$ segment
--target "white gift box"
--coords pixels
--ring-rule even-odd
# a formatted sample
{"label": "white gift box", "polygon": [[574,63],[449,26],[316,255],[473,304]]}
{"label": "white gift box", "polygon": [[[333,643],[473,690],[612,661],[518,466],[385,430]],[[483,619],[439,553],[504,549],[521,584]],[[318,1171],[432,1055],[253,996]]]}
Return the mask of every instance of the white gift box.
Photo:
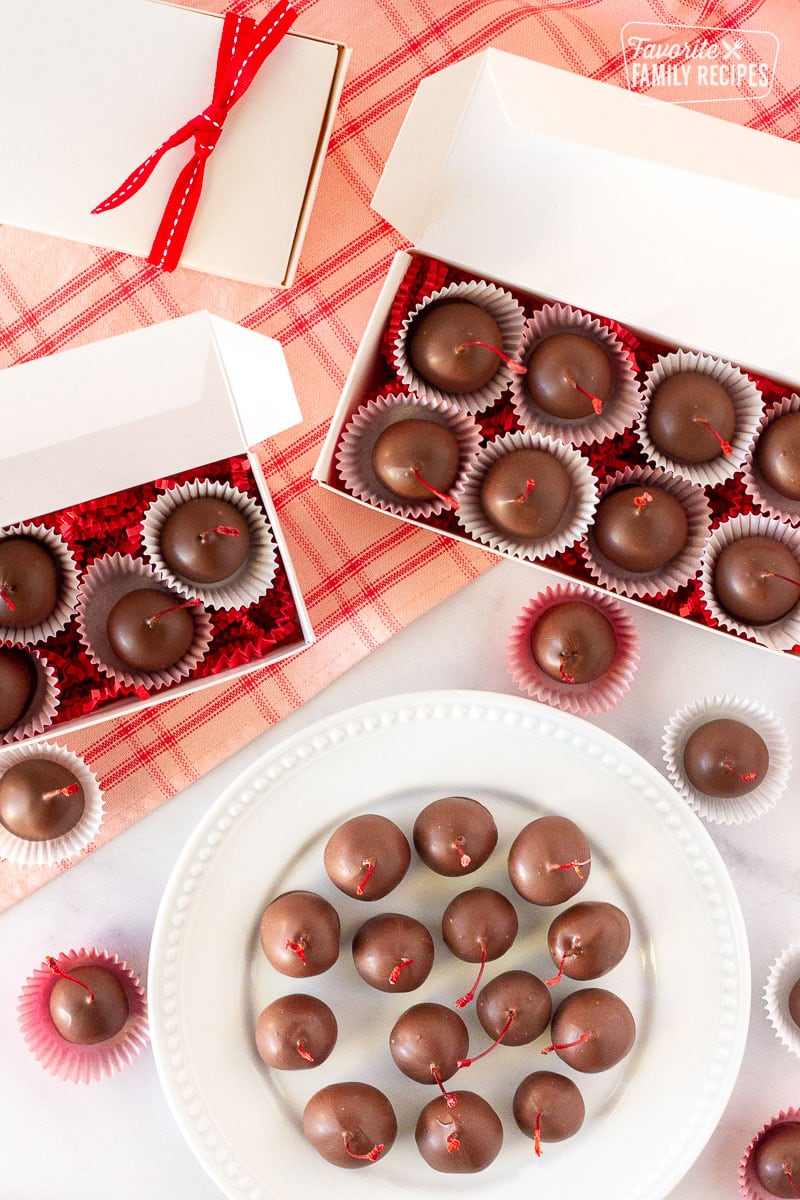
{"label": "white gift box", "polygon": [[[5,116],[0,129],[0,222],[147,257],[177,174],[191,156],[193,140],[167,153],[141,191],[116,210],[93,215],[91,211],[167,138],[211,102],[222,20],[219,16],[144,0],[40,0],[6,6],[0,40],[0,105]],[[181,261],[183,266],[263,286],[289,286],[294,277],[350,52],[337,42],[289,33],[265,62],[245,96],[232,109],[218,145],[208,161],[201,198]]]}
{"label": "white gift box", "polygon": [[[72,721],[56,721],[43,736],[59,734],[230,679],[286,657],[312,643],[313,633],[271,497],[252,446],[301,421],[300,412],[281,346],[274,340],[201,312],[0,371],[0,526],[4,527],[196,469],[222,460],[246,457],[284,567],[300,634],[258,660],[153,692],[146,700],[122,699]],[[49,642],[38,647],[46,658]]]}

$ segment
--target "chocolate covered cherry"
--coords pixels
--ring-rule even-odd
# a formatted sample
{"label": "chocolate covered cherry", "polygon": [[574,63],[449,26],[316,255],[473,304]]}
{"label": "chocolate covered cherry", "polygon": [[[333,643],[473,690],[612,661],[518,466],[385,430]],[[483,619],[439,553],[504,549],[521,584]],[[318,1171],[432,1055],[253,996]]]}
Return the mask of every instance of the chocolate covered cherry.
{"label": "chocolate covered cherry", "polygon": [[268,961],[282,974],[297,978],[318,975],[329,969],[337,960],[339,953],[340,923],[338,915],[330,903],[315,893],[298,890],[282,894],[270,903],[260,920],[260,942]]}
{"label": "chocolate covered cherry", "polygon": [[336,1018],[329,1006],[314,996],[296,993],[277,998],[260,1013],[256,1027],[256,1046],[260,1057],[270,1068],[282,1070],[304,1070],[318,1066],[328,1058],[336,1043],[338,1030]]}
{"label": "chocolate covered cherry", "polygon": [[455,1106],[450,1107],[442,1096],[426,1104],[418,1119],[415,1132],[416,1144],[423,1159],[435,1170],[445,1173],[476,1173],[483,1170],[493,1162],[499,1153],[503,1142],[503,1131],[501,1121],[488,1102],[474,1092],[460,1091],[451,1094]]}
{"label": "chocolate covered cherry", "polygon": [[430,501],[433,496],[444,497],[455,484],[459,468],[459,450],[457,438],[450,429],[436,421],[413,418],[407,418],[389,425],[377,438],[372,453],[372,465],[376,478],[393,495],[402,500],[411,501]]}
{"label": "chocolate covered cherry", "polygon": [[789,548],[772,537],[752,536],[737,539],[725,546],[718,556],[713,570],[713,583],[717,601],[724,610],[744,623],[756,626],[769,624],[782,618],[795,608],[800,598],[800,566]]}
{"label": "chocolate covered cherry", "polygon": [[796,1197],[800,1192],[800,1121],[788,1121],[778,1123],[764,1133],[758,1141],[753,1152],[753,1161],[756,1175],[761,1186],[771,1195],[779,1197]]}
{"label": "chocolate covered cherry", "polygon": [[683,506],[675,496],[664,488],[651,483],[646,486],[621,487],[602,497],[595,514],[592,533],[596,546],[606,558],[618,568],[636,574],[658,571],[683,551],[688,537],[688,520]]}
{"label": "chocolate covered cherry", "polygon": [[[422,378],[445,393],[462,394],[479,390],[493,378],[501,366],[500,358],[489,346],[502,351],[503,343],[502,332],[491,314],[479,305],[463,300],[447,300],[430,304],[413,320],[408,339],[408,356],[415,370]],[[468,344],[479,342],[487,345]]]}
{"label": "chocolate covered cherry", "polygon": [[552,1001],[549,989],[539,978],[529,972],[521,970],[511,970],[497,976],[482,988],[477,997],[476,1012],[481,1025],[489,1036],[496,1039],[502,1037],[502,1044],[506,1046],[521,1046],[534,1041],[547,1028],[552,1012]]}
{"label": "chocolate covered cherry", "polygon": [[567,511],[572,490],[569,472],[555,454],[535,448],[522,448],[505,452],[493,462],[486,472],[481,486],[480,497],[481,505],[486,516],[502,533],[519,540],[534,540],[546,537],[558,527]]}
{"label": "chocolate covered cherry", "polygon": [[684,746],[683,765],[689,782],[703,794],[730,799],[747,794],[763,782],[769,766],[769,751],[761,735],[742,722],[728,718],[718,718],[703,723],[690,734]]}
{"label": "chocolate covered cherry", "polygon": [[757,440],[755,452],[755,464],[766,482],[775,492],[793,501],[800,500],[800,411],[793,411],[778,418],[766,427]]}
{"label": "chocolate covered cherry", "polygon": [[549,951],[559,972],[558,979],[563,975],[573,979],[590,980],[604,975],[620,962],[627,951],[630,940],[630,923],[625,913],[616,906],[607,902],[592,901],[575,904],[557,916],[550,925],[547,938]]}
{"label": "chocolate covered cherry", "polygon": [[[65,1041],[75,1044],[92,1045],[109,1040],[123,1028],[129,1016],[129,1004],[125,990],[116,975],[105,967],[89,965],[70,968],[68,977],[55,967],[60,977],[51,990],[48,1003],[50,1015],[56,1030]],[[56,960],[48,959],[51,968]]]}
{"label": "chocolate covered cherry", "polygon": [[551,815],[536,819],[523,828],[514,840],[509,853],[508,864],[509,876],[516,891],[529,902],[540,905],[556,905],[570,899],[584,886],[591,870],[591,851],[584,835],[577,825],[566,817]]}
{"label": "chocolate covered cherry", "polygon": [[562,419],[575,420],[591,416],[596,412],[600,412],[611,391],[612,371],[608,356],[603,348],[592,339],[582,334],[571,332],[562,332],[550,335],[537,344],[529,358],[526,378],[528,390],[533,400],[542,411]]}
{"label": "chocolate covered cherry", "polygon": [[353,939],[352,951],[354,964],[361,978],[372,987],[384,992],[408,992],[420,987],[430,973],[434,958],[434,946],[430,933],[418,920],[401,914],[387,913],[370,918],[360,926]]}
{"label": "chocolate covered cherry", "polygon": [[378,814],[365,814],[348,820],[333,833],[325,847],[323,859],[325,869],[332,883],[348,896],[366,901],[373,901],[384,897],[398,885],[407,872],[411,859],[411,850],[406,837],[394,822]]}
{"label": "chocolate covered cherry", "polygon": [[195,638],[195,623],[190,611],[196,602],[182,603],[170,594],[157,588],[139,588],[128,592],[112,607],[107,619],[106,630],[109,643],[114,653],[125,665],[144,672],[165,670],[175,665],[187,654]]}
{"label": "chocolate covered cherry", "polygon": [[172,572],[193,583],[202,584],[218,583],[233,576],[247,560],[250,549],[250,532],[247,520],[236,506],[217,497],[206,496],[192,498],[177,506],[166,519],[160,534],[160,550],[165,562]]}
{"label": "chocolate covered cherry", "polygon": [[34,661],[26,651],[15,647],[0,647],[0,735],[17,724],[28,708],[35,694],[37,683],[36,671]]}
{"label": "chocolate covered cherry", "polygon": [[39,540],[22,536],[12,536],[0,539],[0,625],[17,629],[41,624],[53,611],[58,600],[59,584],[59,572],[55,559],[47,547]]}
{"label": "chocolate covered cherry", "polygon": [[442,1005],[434,1003],[420,1003],[406,1010],[396,1022],[390,1034],[389,1047],[394,1063],[402,1073],[419,1083],[439,1085],[443,1092],[442,1082],[452,1076],[468,1052],[468,1033],[465,1023],[457,1013]]}
{"label": "chocolate covered cherry", "polygon": [[690,464],[709,462],[730,451],[730,442],[736,430],[736,414],[734,405],[726,389],[712,376],[689,370],[671,375],[655,388],[646,417],[647,430],[653,443],[665,456]]}
{"label": "chocolate covered cherry", "polygon": [[432,870],[443,876],[453,877],[472,873],[484,864],[496,846],[498,833],[494,819],[486,807],[474,799],[460,796],[452,796],[439,799],[426,806],[416,818],[413,829],[414,846],[423,862]]}
{"label": "chocolate covered cherry", "polygon": [[573,993],[561,1002],[555,1012],[551,1026],[553,1044],[541,1052],[544,1054],[554,1050],[565,1063],[581,1073],[596,1073],[609,1069],[622,1060],[632,1048],[636,1032],[634,1019],[627,1006],[618,996],[602,988],[585,988]]}
{"label": "chocolate covered cherry", "polygon": [[563,601],[547,609],[534,623],[530,637],[531,651],[537,666],[552,679],[567,684],[582,684],[592,682],[607,672],[615,658],[617,643],[612,622],[594,605],[584,601]]}
{"label": "chocolate covered cherry", "polygon": [[499,958],[510,948],[518,932],[518,919],[513,906],[507,898],[492,888],[473,888],[456,896],[448,905],[442,917],[442,936],[447,946],[455,956],[463,961],[481,964],[473,988],[456,1001],[456,1007],[463,1007],[470,1003],[480,982],[486,962]]}
{"label": "chocolate covered cherry", "polygon": [[536,1156],[541,1156],[541,1143],[559,1142],[573,1136],[582,1126],[585,1116],[585,1105],[577,1085],[565,1076],[549,1071],[536,1071],[525,1077],[516,1089],[513,1100],[513,1116],[520,1130],[534,1140]]}
{"label": "chocolate covered cherry", "polygon": [[77,825],[83,815],[85,807],[85,793],[75,774],[60,763],[49,759],[29,757],[14,764],[0,775],[0,824],[17,837],[30,841],[44,841],[63,836]]}
{"label": "chocolate covered cherry", "polygon": [[357,1082],[345,1082],[331,1085],[314,1094],[306,1105],[303,1115],[303,1131],[306,1138],[326,1161],[336,1166],[347,1168],[361,1168],[375,1162],[391,1149],[397,1134],[397,1121],[391,1104],[383,1093],[370,1085]]}

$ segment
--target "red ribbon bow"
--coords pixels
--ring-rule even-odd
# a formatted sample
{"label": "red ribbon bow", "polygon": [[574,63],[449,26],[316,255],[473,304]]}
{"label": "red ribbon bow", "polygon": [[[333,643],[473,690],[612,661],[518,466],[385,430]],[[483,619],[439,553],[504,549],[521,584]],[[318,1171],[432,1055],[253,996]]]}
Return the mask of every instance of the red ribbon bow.
{"label": "red ribbon bow", "polygon": [[143,186],[165,153],[194,137],[193,156],[180,173],[169,198],[148,258],[149,262],[170,273],[178,265],[200,197],[206,162],[220,138],[225,121],[234,104],[244,95],[264,61],[289,30],[297,15],[286,0],[281,0],[259,24],[249,18],[227,14],[224,19],[218,56],[212,101],[204,111],[186,123],[134,170],[117,190],[92,211],[98,213],[117,207],[128,200]]}

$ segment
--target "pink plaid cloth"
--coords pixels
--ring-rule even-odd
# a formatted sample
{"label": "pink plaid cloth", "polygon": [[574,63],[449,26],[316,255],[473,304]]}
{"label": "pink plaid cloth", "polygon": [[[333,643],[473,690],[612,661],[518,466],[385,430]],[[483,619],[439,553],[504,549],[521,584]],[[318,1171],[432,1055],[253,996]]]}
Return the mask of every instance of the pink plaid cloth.
{"label": "pink plaid cloth", "polygon": [[[779,40],[776,83],[768,98],[701,105],[712,115],[793,140],[800,138],[800,47],[793,8],[782,0],[528,0],[362,0],[296,0],[299,31],[346,41],[354,52],[296,282],[289,291],[268,291],[183,270],[165,276],[138,259],[0,226],[0,366],[8,366],[204,308],[281,341],[304,413],[304,424],[260,448],[263,463],[318,638],[315,646],[281,665],[155,708],[132,719],[112,721],[62,740],[90,762],[106,792],[107,817],[95,845],[114,836],[298,706],[402,627],[493,564],[490,554],[407,526],[321,490],[309,480],[326,428],[389,262],[404,241],[368,205],[408,104],[422,78],[490,45],[625,87],[621,31],[626,22],[643,21],[773,32]],[[0,909],[11,905],[63,868],[24,870],[0,862]],[[266,4],[191,1],[193,7],[263,16]],[[740,32],[745,60],[751,49],[747,35]]]}

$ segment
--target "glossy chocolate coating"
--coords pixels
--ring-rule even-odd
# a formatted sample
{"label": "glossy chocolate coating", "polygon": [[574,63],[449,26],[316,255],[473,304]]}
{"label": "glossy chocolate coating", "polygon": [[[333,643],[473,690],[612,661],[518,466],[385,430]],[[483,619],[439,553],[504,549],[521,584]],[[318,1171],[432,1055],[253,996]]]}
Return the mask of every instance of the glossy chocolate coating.
{"label": "glossy chocolate coating", "polygon": [[401,914],[387,913],[370,918],[360,926],[353,939],[352,949],[354,965],[362,979],[377,990],[392,993],[410,992],[421,986],[431,971],[434,959],[434,945],[430,933],[422,923],[415,919]]}
{"label": "glossy chocolate coating", "polygon": [[37,681],[34,661],[26,651],[15,647],[0,647],[0,733],[4,732],[19,722],[31,703],[36,689]]}
{"label": "glossy chocolate coating", "polygon": [[460,299],[430,304],[413,322],[408,339],[408,356],[415,370],[422,378],[445,393],[464,394],[478,390],[488,383],[500,369],[502,362],[498,355],[481,346],[465,346],[468,341],[481,341],[502,350],[503,342],[501,330],[491,314],[477,304]]}
{"label": "glossy chocolate coating", "polygon": [[800,585],[800,566],[791,551],[782,543],[770,537],[755,536],[740,538],[726,546],[718,556],[713,573],[713,585],[717,600],[723,609],[744,623],[756,626],[769,624],[782,618],[794,608],[800,599],[800,587],[775,577],[773,573],[795,580]]}
{"label": "glossy chocolate coating", "polygon": [[[486,473],[481,488],[481,505],[487,517],[502,533],[519,540],[536,540],[547,536],[558,527],[568,509],[571,493],[571,484],[568,471],[554,455],[539,449],[517,449],[504,454],[494,461]],[[534,480],[534,486],[528,491],[529,480]]]}
{"label": "glossy chocolate coating", "polygon": [[572,332],[562,332],[546,337],[534,349],[529,359],[526,380],[529,393],[538,407],[546,413],[563,419],[574,420],[593,416],[595,412],[592,401],[573,385],[578,384],[602,403],[607,400],[611,390],[612,372],[607,354],[599,344],[587,336]]}
{"label": "glossy chocolate coating", "polygon": [[440,1172],[464,1174],[481,1172],[494,1161],[502,1148],[503,1132],[501,1121],[488,1102],[475,1093],[466,1090],[450,1093],[456,1100],[455,1107],[449,1108],[443,1096],[437,1097],[426,1105],[420,1114],[415,1131],[415,1138],[420,1154],[430,1167]]}
{"label": "glossy chocolate coating", "polygon": [[[794,1121],[780,1122],[766,1131],[759,1140],[753,1150],[753,1163],[758,1181],[769,1194],[779,1197],[796,1197],[798,1193],[797,1188],[797,1181],[800,1177],[800,1122]],[[789,1179],[789,1173],[794,1178],[795,1187]]]}
{"label": "glossy chocolate coating", "polygon": [[625,913],[615,905],[605,902],[579,902],[561,913],[551,923],[548,933],[548,948],[557,968],[563,963],[563,974],[571,979],[590,980],[604,975],[620,962],[627,951],[630,941],[630,923]]}
{"label": "glossy chocolate coating", "polygon": [[688,522],[684,508],[676,497],[661,487],[648,484],[620,488],[608,493],[599,503],[593,522],[592,532],[596,545],[609,561],[624,570],[634,573],[646,573],[659,570],[683,550],[688,536]]}
{"label": "glossy chocolate coating", "polygon": [[[284,893],[271,902],[262,916],[260,924],[260,938],[262,947],[269,962],[282,974],[295,978],[306,978],[320,974],[329,969],[337,960],[339,953],[340,925],[338,914],[329,902],[312,892],[298,890]],[[287,943],[302,948],[305,960],[294,950]]]}
{"label": "glossy chocolate coating", "polygon": [[454,877],[469,874],[479,869],[487,860],[496,846],[498,835],[496,824],[489,810],[479,802],[468,797],[452,796],[439,799],[426,806],[416,818],[413,829],[414,846],[421,859],[430,869],[443,876]]}
{"label": "glossy chocolate coating", "polygon": [[487,961],[495,960],[504,954],[511,946],[518,932],[518,918],[511,902],[499,892],[489,888],[473,888],[456,896],[447,906],[442,917],[442,936],[447,946],[455,956],[463,961],[474,963],[481,962],[484,955]]}
{"label": "glossy chocolate coating", "polygon": [[718,458],[722,453],[720,444],[703,421],[707,421],[724,441],[730,442],[736,430],[736,414],[732,400],[722,384],[710,376],[691,371],[671,375],[655,389],[647,413],[647,429],[652,442],[666,456],[685,463],[703,463]]}
{"label": "glossy chocolate coating", "polygon": [[496,977],[482,988],[476,999],[476,1014],[484,1031],[493,1039],[500,1036],[512,1012],[514,1016],[501,1044],[508,1047],[525,1045],[539,1037],[549,1023],[552,1012],[552,1001],[550,991],[543,981],[529,972],[521,970],[511,970]]}
{"label": "glossy chocolate coating", "polygon": [[[40,541],[20,536],[12,536],[0,540],[0,592],[4,593],[7,600],[0,597],[0,626],[19,628],[39,625],[52,613],[57,603],[59,590],[59,573],[57,563],[47,547]],[[13,610],[7,601],[14,605]]]}
{"label": "glossy chocolate coating", "polygon": [[442,1081],[450,1078],[458,1068],[458,1061],[467,1057],[469,1039],[466,1025],[457,1012],[440,1004],[432,1003],[420,1003],[406,1010],[396,1022],[390,1034],[389,1045],[393,1060],[402,1073],[419,1083],[436,1084],[435,1072]]}
{"label": "glossy chocolate coating", "polygon": [[[522,829],[514,840],[509,853],[508,868],[511,881],[517,892],[529,902],[540,905],[553,905],[562,903],[570,899],[581,890],[589,876],[591,868],[591,851],[588,843],[580,828],[567,818],[551,815],[534,820]],[[577,867],[562,865],[576,863]]]}
{"label": "glossy chocolate coating", "polygon": [[549,1143],[562,1141],[574,1135],[582,1126],[585,1116],[585,1105],[577,1085],[565,1076],[549,1071],[536,1071],[525,1077],[516,1089],[513,1100],[513,1116],[520,1130],[529,1137],[534,1137],[538,1116],[540,1125],[539,1136],[541,1142]]}
{"label": "glossy chocolate coating", "polygon": [[763,430],[757,441],[754,455],[756,467],[768,485],[781,495],[791,500],[800,500],[800,411],[794,411],[779,417]]}
{"label": "glossy chocolate coating", "polygon": [[310,995],[295,993],[278,998],[260,1013],[256,1027],[256,1045],[260,1058],[271,1068],[281,1070],[301,1070],[312,1069],[325,1061],[333,1050],[338,1036],[338,1027],[334,1012],[322,1000]]}
{"label": "glossy chocolate coating", "polygon": [[[0,823],[14,835],[29,841],[44,841],[62,836],[75,827],[82,817],[85,806],[85,795],[75,775],[60,763],[44,758],[31,757],[12,765],[0,775]],[[78,784],[78,789],[74,794],[54,796],[44,799],[49,793]]]}
{"label": "glossy chocolate coating", "polygon": [[586,1032],[592,1035],[587,1041],[555,1051],[562,1060],[574,1069],[586,1073],[597,1073],[613,1067],[628,1054],[634,1043],[636,1031],[634,1019],[626,1004],[615,994],[600,988],[585,988],[571,994],[560,1003],[553,1017],[551,1029],[553,1043],[563,1046],[576,1041]]}
{"label": "glossy chocolate coating", "polygon": [[795,981],[789,992],[787,1000],[787,1005],[790,1017],[796,1026],[800,1027],[800,978]]}
{"label": "glossy chocolate coating", "polygon": [[140,588],[127,593],[112,608],[107,619],[107,635],[113,651],[123,663],[137,670],[148,672],[163,670],[173,666],[185,656],[194,640],[195,626],[190,610],[182,607],[172,612],[165,611],[181,603],[180,599],[157,588]]}
{"label": "glossy chocolate coating", "polygon": [[[706,722],[693,731],[685,743],[683,754],[684,769],[692,786],[707,795],[728,798],[745,795],[763,783],[769,764],[769,751],[762,737],[754,730],[742,722],[728,718],[719,718]],[[753,775],[751,779],[741,777]]]}
{"label": "glossy chocolate coating", "polygon": [[343,1082],[325,1087],[310,1098],[303,1113],[303,1131],[305,1136],[323,1158],[333,1165],[349,1169],[365,1167],[382,1158],[390,1151],[397,1134],[397,1121],[391,1104],[383,1093],[370,1085],[358,1082]]}
{"label": "glossy chocolate coating", "polygon": [[[202,584],[218,583],[233,576],[247,560],[250,548],[250,535],[248,522],[236,506],[219,498],[209,496],[190,499],[176,507],[166,519],[160,534],[160,549],[166,565],[177,575],[193,583]],[[237,530],[235,534],[214,531],[219,527]]]}
{"label": "glossy chocolate coating", "polygon": [[372,466],[375,476],[386,489],[399,499],[411,501],[431,501],[434,497],[433,489],[447,495],[455,482],[459,468],[459,449],[456,437],[450,429],[436,421],[408,417],[390,425],[377,437],[372,454]]}
{"label": "glossy chocolate coating", "polygon": [[129,1016],[129,1002],[123,986],[117,977],[105,967],[88,965],[68,969],[68,973],[87,987],[63,978],[58,978],[49,995],[49,1011],[56,1030],[65,1041],[75,1044],[91,1045],[109,1040],[123,1028]]}
{"label": "glossy chocolate coating", "polygon": [[332,834],[324,850],[324,867],[332,883],[346,895],[366,901],[373,901],[384,897],[398,885],[407,872],[411,858],[410,846],[405,836],[395,823],[379,814],[365,814],[348,820]]}
{"label": "glossy chocolate coating", "polygon": [[556,604],[548,609],[536,620],[530,635],[531,652],[538,667],[554,680],[568,684],[580,684],[592,682],[608,671],[616,655],[617,642],[612,623],[595,605],[584,601],[572,600]]}

